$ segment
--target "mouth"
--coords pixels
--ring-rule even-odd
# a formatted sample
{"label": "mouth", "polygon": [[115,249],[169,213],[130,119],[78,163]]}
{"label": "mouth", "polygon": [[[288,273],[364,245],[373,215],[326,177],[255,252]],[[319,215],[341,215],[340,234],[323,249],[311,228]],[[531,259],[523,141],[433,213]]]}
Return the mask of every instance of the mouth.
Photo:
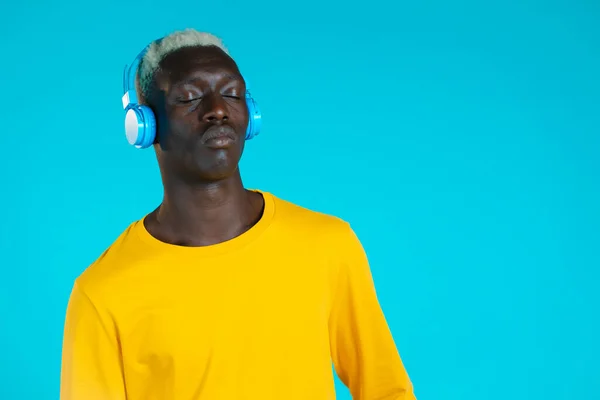
{"label": "mouth", "polygon": [[234,131],[231,127],[227,126],[213,126],[206,131],[203,135],[201,139],[202,144],[208,147],[217,149],[221,149],[229,147],[236,141],[236,136]]}

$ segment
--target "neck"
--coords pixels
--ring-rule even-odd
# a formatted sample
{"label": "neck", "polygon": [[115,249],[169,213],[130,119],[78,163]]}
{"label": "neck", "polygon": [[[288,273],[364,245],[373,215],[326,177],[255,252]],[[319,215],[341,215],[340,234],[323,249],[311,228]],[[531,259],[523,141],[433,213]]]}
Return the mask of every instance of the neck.
{"label": "neck", "polygon": [[222,181],[191,185],[187,182],[183,182],[167,179],[163,180],[164,190],[163,203],[148,218],[147,227],[150,232],[159,239],[169,243],[190,246],[205,246],[220,243],[231,239],[241,234],[250,228],[260,217],[262,210],[262,198],[259,194],[261,204],[257,207],[257,195],[245,189],[238,171],[235,175]]}

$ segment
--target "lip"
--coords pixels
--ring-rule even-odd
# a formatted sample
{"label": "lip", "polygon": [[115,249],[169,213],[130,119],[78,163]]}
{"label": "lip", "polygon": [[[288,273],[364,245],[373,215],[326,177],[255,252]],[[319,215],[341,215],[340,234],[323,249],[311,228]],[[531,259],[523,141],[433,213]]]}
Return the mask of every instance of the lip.
{"label": "lip", "polygon": [[226,148],[232,145],[236,141],[236,137],[234,132],[232,128],[228,126],[213,126],[206,131],[203,135],[201,141],[205,146],[212,148],[219,149]]}

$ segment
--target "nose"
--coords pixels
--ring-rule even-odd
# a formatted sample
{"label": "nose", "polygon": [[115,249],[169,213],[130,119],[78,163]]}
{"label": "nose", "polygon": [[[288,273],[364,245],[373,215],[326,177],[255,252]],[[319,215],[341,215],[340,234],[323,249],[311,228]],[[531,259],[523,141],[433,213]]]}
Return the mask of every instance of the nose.
{"label": "nose", "polygon": [[220,124],[228,121],[229,117],[227,112],[226,105],[221,97],[213,95],[214,96],[206,96],[204,100],[205,104],[202,116],[202,120],[207,123]]}

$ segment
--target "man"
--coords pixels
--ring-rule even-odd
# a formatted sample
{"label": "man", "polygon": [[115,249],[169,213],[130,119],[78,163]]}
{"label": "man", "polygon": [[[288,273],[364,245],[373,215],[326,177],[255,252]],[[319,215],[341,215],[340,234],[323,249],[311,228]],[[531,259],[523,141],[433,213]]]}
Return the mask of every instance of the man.
{"label": "man", "polygon": [[357,400],[415,399],[412,387],[380,308],[363,248],[349,225],[340,219],[296,206],[267,192],[244,188],[238,167],[246,139],[258,133],[258,112],[237,66],[218,37],[185,29],[153,43],[139,56],[140,66],[132,69],[139,97],[125,85],[126,131],[130,143],[140,148],[154,146],[164,186],[163,202],[141,220],[131,224],[103,254],[76,279],[67,310],[62,361],[61,400],[316,400],[335,399],[332,366]]}

